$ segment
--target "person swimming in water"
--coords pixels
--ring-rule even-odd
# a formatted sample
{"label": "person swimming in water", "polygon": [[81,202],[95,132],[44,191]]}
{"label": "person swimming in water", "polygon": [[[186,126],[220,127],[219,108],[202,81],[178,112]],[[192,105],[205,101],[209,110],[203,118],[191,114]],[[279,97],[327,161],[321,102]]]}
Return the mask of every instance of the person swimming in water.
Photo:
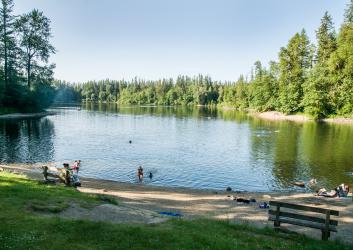
{"label": "person swimming in water", "polygon": [[140,182],[141,181],[143,180],[143,169],[140,165],[137,170],[137,176]]}

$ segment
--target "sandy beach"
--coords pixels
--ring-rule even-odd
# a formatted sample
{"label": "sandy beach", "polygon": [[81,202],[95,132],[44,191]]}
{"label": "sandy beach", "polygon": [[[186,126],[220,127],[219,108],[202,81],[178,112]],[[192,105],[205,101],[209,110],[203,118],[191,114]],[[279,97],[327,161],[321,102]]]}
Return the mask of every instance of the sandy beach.
{"label": "sandy beach", "polygon": [[308,117],[304,115],[286,115],[280,112],[272,111],[267,111],[269,112],[265,112],[257,113],[259,112],[249,113],[257,117],[263,119],[277,121],[281,120],[285,120],[297,122],[302,122],[313,121],[313,119],[311,119]]}
{"label": "sandy beach", "polygon": [[[78,211],[74,204],[69,211],[63,212],[62,217],[70,217],[73,213],[75,218],[101,220],[108,220],[119,223],[135,223],[137,217],[141,222],[154,223],[168,219],[168,217],[160,217],[157,212],[167,212],[180,213],[183,219],[193,219],[202,217],[218,219],[224,219],[234,223],[244,223],[259,227],[273,226],[272,222],[268,222],[267,209],[260,209],[259,204],[273,200],[277,200],[326,208],[334,209],[340,211],[338,233],[332,233],[331,240],[338,239],[349,244],[353,244],[353,205],[352,198],[330,198],[318,197],[311,193],[275,193],[233,192],[162,187],[140,184],[135,184],[120,182],[87,178],[81,178],[82,187],[77,188],[78,191],[86,193],[110,195],[114,197],[118,200],[120,208],[113,213],[109,207],[105,207],[95,211],[101,214],[106,212],[107,216],[97,216],[91,211]],[[13,172],[27,175],[29,178],[39,180],[43,179],[40,169],[40,164],[31,165],[23,164],[13,164],[9,165],[0,165],[2,169]],[[289,225],[284,225],[283,228],[308,235],[319,239],[322,231]],[[235,197],[252,198],[257,200],[249,204],[240,203],[234,200]]]}
{"label": "sandy beach", "polygon": [[317,121],[305,115],[299,114],[291,115],[287,115],[283,113],[275,111],[259,112],[255,112],[251,111],[253,112],[249,112],[250,115],[258,118],[267,120],[276,121],[288,121],[299,122],[299,123],[311,121],[314,122],[321,122],[339,124],[353,124],[353,118],[329,118],[321,119],[317,120]]}

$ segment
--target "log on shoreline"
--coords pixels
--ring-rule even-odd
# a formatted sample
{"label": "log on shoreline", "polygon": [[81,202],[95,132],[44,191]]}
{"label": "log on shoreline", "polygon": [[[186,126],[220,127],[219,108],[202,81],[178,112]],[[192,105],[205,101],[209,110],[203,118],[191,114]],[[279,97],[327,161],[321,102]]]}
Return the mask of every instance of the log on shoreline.
{"label": "log on shoreline", "polygon": [[58,113],[54,112],[50,111],[52,112],[48,112],[32,113],[14,113],[10,114],[0,115],[0,119],[22,119],[35,118],[39,118],[51,115],[54,115]]}

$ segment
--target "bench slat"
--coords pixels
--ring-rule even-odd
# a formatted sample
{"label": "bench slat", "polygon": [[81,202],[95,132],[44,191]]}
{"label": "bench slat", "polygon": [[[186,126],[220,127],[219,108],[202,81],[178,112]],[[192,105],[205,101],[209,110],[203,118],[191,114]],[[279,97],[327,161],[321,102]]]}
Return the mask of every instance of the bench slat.
{"label": "bench slat", "polygon": [[[320,218],[306,215],[298,214],[287,212],[280,211],[280,212],[279,216],[284,217],[286,217],[294,219],[310,221],[312,222],[325,224],[326,220],[324,218]],[[338,225],[338,221],[336,220],[330,220],[330,225],[336,226]],[[276,215],[276,211],[270,210],[269,209],[269,214],[274,216]]]}
{"label": "bench slat", "polygon": [[50,171],[57,172],[61,170],[63,168],[59,168],[48,166],[48,171]]}
{"label": "bench slat", "polygon": [[59,178],[59,175],[57,174],[51,173],[47,173],[47,175],[48,177]]}
{"label": "bench slat", "polygon": [[269,202],[270,206],[278,206],[287,208],[291,209],[295,209],[305,211],[315,212],[318,213],[326,214],[326,211],[330,211],[330,215],[339,216],[339,211],[322,208],[315,207],[302,205],[286,203],[284,202],[275,201],[271,201]]}
{"label": "bench slat", "polygon": [[[315,224],[316,223],[305,222],[294,220],[284,218],[280,217],[278,222],[290,224],[307,227],[324,230],[325,229],[325,225]],[[335,226],[331,226],[330,225],[329,230],[333,232],[337,232],[337,230]],[[276,217],[271,215],[272,216],[269,216],[268,220],[272,221],[276,221]]]}

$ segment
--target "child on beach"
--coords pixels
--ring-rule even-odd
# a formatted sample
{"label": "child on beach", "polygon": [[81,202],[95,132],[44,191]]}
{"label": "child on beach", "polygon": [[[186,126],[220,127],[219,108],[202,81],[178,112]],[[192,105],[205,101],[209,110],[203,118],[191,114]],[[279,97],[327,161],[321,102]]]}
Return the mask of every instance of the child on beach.
{"label": "child on beach", "polygon": [[81,160],[76,160],[71,168],[76,171],[76,174],[78,174],[81,163]]}

